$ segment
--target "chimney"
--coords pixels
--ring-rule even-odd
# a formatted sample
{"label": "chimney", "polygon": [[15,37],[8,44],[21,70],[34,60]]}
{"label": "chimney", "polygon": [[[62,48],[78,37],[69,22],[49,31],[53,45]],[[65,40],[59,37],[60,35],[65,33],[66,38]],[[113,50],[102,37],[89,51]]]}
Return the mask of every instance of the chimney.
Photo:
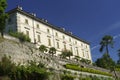
{"label": "chimney", "polygon": [[65,31],[65,28],[62,28],[63,31]]}
{"label": "chimney", "polygon": [[22,10],[22,7],[18,5],[17,8],[21,10]]}
{"label": "chimney", "polygon": [[36,17],[36,14],[34,13],[32,13],[30,14]]}

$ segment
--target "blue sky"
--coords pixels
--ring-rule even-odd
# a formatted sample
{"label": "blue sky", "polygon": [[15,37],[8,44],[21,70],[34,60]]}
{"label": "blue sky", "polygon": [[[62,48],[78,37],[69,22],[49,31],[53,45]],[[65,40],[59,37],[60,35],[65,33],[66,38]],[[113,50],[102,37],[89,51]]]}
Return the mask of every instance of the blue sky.
{"label": "blue sky", "polygon": [[117,51],[120,47],[120,8],[120,0],[7,0],[8,4],[7,11],[14,8],[18,5],[22,6],[24,10],[32,13],[32,12],[37,14],[37,17],[43,18],[48,20],[48,22],[60,27],[64,27],[67,30],[73,32],[73,34],[79,36],[79,37],[88,41],[91,43],[91,50],[93,61],[94,61],[102,55],[104,54],[99,52],[99,47],[100,49],[99,43],[101,39],[104,35],[109,35],[114,36],[114,43],[115,41],[114,48],[112,49],[110,49],[110,54],[113,59],[116,60],[118,59],[117,55]]}

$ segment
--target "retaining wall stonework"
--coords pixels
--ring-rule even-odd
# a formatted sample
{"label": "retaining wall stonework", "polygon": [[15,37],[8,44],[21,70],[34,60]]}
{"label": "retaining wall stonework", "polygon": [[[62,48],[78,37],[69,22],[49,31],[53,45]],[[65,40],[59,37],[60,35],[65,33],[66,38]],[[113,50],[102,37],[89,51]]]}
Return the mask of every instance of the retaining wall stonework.
{"label": "retaining wall stonework", "polygon": [[[78,65],[82,66],[94,69],[100,70],[105,72],[109,72],[111,71],[101,68],[90,65],[84,64],[71,59],[72,60],[67,59],[63,59],[58,56],[53,56],[48,53],[42,53],[37,49],[35,44],[26,42],[24,43],[20,43],[19,40],[11,36],[7,35],[5,35],[4,38],[7,38],[2,42],[0,42],[0,58],[4,56],[4,55],[11,56],[11,60],[16,63],[16,64],[21,63],[21,65],[26,65],[28,61],[33,60],[37,62],[41,62],[44,63],[47,68],[54,68],[56,70],[66,70],[63,66],[64,65],[68,63],[76,64],[80,64]],[[85,75],[93,75],[105,77],[106,76],[94,74],[83,72],[81,72],[70,70],[71,72],[76,73],[81,73]],[[118,74],[116,75],[120,77],[120,73],[116,72]],[[69,70],[67,68],[68,72]]]}

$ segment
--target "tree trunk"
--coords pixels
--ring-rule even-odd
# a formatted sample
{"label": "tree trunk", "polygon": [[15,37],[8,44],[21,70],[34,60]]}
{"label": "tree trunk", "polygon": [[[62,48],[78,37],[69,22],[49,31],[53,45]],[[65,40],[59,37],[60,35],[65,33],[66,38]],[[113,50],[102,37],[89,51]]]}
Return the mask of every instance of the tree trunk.
{"label": "tree trunk", "polygon": [[1,33],[1,37],[4,38],[4,35],[2,30]]}
{"label": "tree trunk", "polygon": [[106,52],[108,57],[110,57],[109,52],[108,45],[106,45]]}
{"label": "tree trunk", "polygon": [[117,80],[117,75],[114,68],[113,67],[113,71],[115,75],[115,80]]}

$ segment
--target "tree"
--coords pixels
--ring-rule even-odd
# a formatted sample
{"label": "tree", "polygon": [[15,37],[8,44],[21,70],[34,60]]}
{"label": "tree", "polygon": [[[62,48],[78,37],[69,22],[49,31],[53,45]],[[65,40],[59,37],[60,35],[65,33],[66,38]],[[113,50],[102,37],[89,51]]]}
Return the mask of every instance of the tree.
{"label": "tree", "polygon": [[8,17],[8,16],[5,12],[6,6],[7,8],[7,4],[6,0],[0,0],[0,31],[2,38],[3,36],[4,30],[5,28],[6,20]]}
{"label": "tree", "polygon": [[63,50],[61,55],[59,55],[63,58],[69,57],[69,60],[72,55],[73,57],[73,53],[71,51],[67,50]]}
{"label": "tree", "polygon": [[109,48],[108,50],[109,44],[112,48],[113,46],[113,37],[109,35],[107,35],[103,37],[100,43],[101,47],[100,48],[100,52],[102,52],[105,47],[106,51],[105,54],[106,52],[109,57]]}
{"label": "tree", "polygon": [[119,59],[118,58],[117,64],[119,64],[120,66],[120,48],[118,51],[118,55]]}
{"label": "tree", "polygon": [[112,60],[113,59],[109,57],[107,53],[105,53],[102,57],[96,60],[96,62],[95,62],[98,67],[106,68],[107,69],[111,69],[111,67],[115,66],[115,62]]}
{"label": "tree", "polygon": [[69,60],[72,55],[73,57],[73,53],[70,51],[67,52],[67,57],[69,57]]}
{"label": "tree", "polygon": [[39,48],[40,51],[44,53],[45,52],[47,52],[47,47],[45,45],[41,45]]}
{"label": "tree", "polygon": [[55,53],[56,55],[56,49],[53,47],[52,46],[49,50],[49,53],[52,54],[52,57]]}
{"label": "tree", "polygon": [[[110,58],[109,51],[108,47],[111,46],[113,49],[113,45],[114,41],[113,43],[113,37],[109,35],[105,35],[102,39],[100,43],[101,47],[100,48],[100,52],[102,52],[105,47],[106,51],[105,54],[104,54],[102,59],[98,59],[100,60],[95,62],[98,63],[98,64],[96,65],[101,66],[104,68],[111,69],[109,70],[114,71],[115,76],[117,79],[117,76],[115,72],[115,68],[114,70],[115,66],[115,62],[111,59],[113,58]],[[102,63],[101,64],[102,65],[97,65],[99,64],[98,62]],[[103,66],[102,64],[103,62]]]}

